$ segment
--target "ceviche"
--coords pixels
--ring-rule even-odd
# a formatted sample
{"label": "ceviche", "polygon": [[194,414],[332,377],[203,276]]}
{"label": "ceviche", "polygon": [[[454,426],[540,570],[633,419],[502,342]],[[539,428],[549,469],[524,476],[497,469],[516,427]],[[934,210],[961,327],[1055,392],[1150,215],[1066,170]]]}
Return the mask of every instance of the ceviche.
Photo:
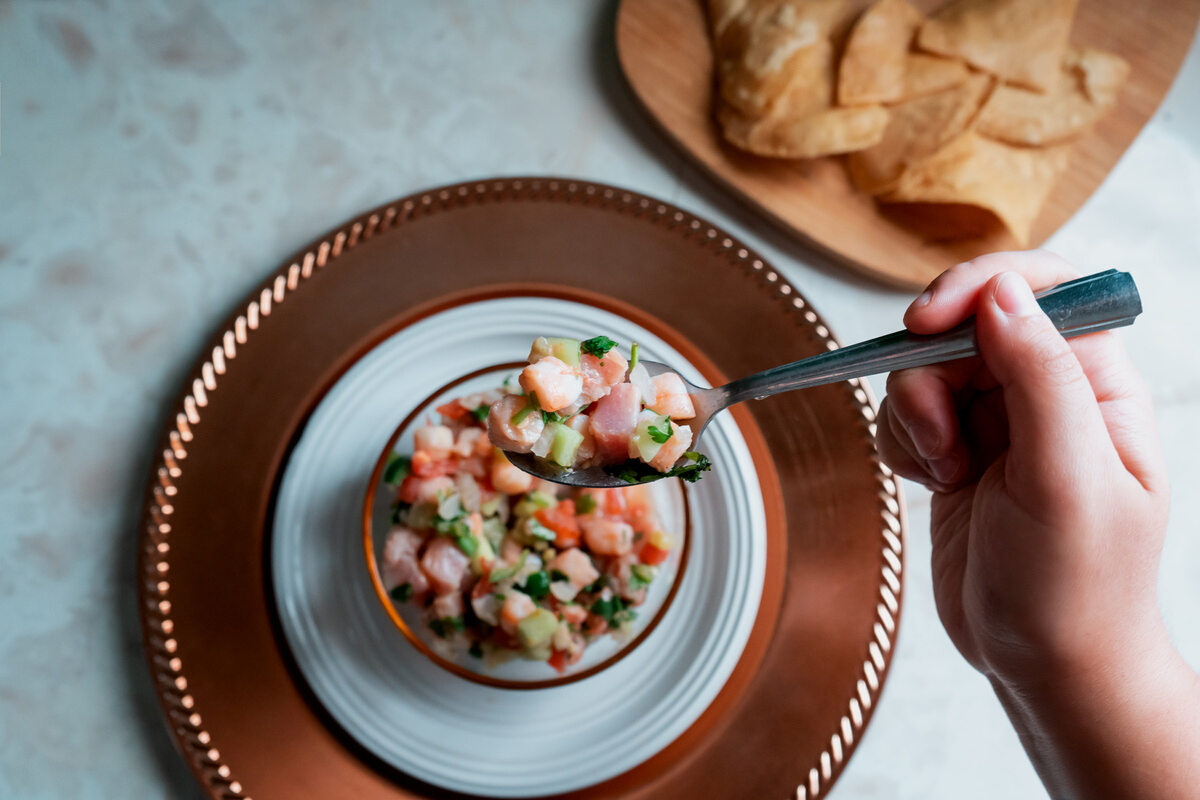
{"label": "ceviche", "polygon": [[651,377],[644,364],[638,364],[638,345],[633,343],[628,361],[611,338],[600,336],[586,340],[540,337],[534,341],[528,361],[519,378],[522,393],[505,396],[491,406],[487,418],[488,437],[494,445],[509,452],[530,453],[568,470],[600,466],[631,484],[673,475],[693,482],[711,466],[707,458],[690,450],[694,434],[690,426],[679,421],[695,418],[695,406],[681,377],[672,371]]}
{"label": "ceviche", "polygon": [[677,543],[661,524],[648,487],[637,485],[610,490],[572,489],[536,479],[516,468],[488,438],[485,423],[495,406],[524,399],[506,389],[459,398],[437,408],[440,418],[415,430],[412,456],[390,455],[383,480],[395,488],[392,525],[384,545],[381,574],[392,599],[422,608],[422,620],[447,646],[466,648],[471,655],[491,661],[515,657],[544,661],[561,672],[580,659],[589,643],[601,635],[626,633],[659,569]]}

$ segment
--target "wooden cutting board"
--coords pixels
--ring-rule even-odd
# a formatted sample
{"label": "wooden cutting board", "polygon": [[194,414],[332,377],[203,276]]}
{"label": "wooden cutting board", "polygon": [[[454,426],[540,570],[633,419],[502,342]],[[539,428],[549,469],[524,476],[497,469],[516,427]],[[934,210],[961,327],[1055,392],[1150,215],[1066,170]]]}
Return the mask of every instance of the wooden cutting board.
{"label": "wooden cutting board", "polygon": [[[721,140],[712,114],[713,62],[703,0],[623,0],[618,13],[616,37],[620,62],[628,82],[641,103],[670,139],[717,181],[792,234],[849,267],[884,282],[907,288],[922,287],[948,267],[986,252],[1018,248],[1011,235],[996,227],[975,238],[947,240],[927,231],[923,234],[882,212],[872,199],[852,187],[839,158],[788,161],[756,157],[737,150]],[[1081,0],[1072,31],[1072,41],[1115,52],[1131,63],[1132,71],[1116,108],[1075,144],[1070,168],[1054,189],[1034,227],[1031,245],[1037,247],[1066,222],[1098,187],[1160,104],[1191,44],[1200,14],[1200,3],[1193,0]],[[910,0],[926,12],[941,5],[941,0]]]}

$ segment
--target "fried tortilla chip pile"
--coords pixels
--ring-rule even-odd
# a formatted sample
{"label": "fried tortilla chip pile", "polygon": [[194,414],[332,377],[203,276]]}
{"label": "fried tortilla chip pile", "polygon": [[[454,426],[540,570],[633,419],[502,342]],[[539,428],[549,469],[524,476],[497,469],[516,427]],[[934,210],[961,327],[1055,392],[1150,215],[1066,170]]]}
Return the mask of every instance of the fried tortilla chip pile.
{"label": "fried tortilla chip pile", "polygon": [[1071,143],[1114,107],[1130,67],[1118,56],[1068,43],[1077,0],[951,0],[927,19],[904,0],[878,0],[856,19],[847,0],[708,0],[719,84],[716,114],[724,136],[734,146],[758,155],[792,159],[844,154],[854,184],[883,203],[968,205],[993,214],[1023,246],[1028,244],[1032,226],[1055,183],[1069,163]]}

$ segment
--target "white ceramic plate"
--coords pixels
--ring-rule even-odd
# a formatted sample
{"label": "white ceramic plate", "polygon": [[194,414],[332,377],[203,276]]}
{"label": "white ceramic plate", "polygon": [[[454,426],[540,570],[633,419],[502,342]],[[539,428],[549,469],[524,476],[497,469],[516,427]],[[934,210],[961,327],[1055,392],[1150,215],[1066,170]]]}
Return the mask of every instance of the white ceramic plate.
{"label": "white ceramic plate", "polygon": [[338,381],[314,411],[286,465],[276,503],[271,556],[276,601],[284,633],[302,674],[332,717],[359,743],[387,763],[420,780],[455,791],[494,797],[542,796],[584,788],[627,771],[666,747],[695,721],[722,688],[740,657],[757,613],[765,566],[765,517],[755,469],[733,418],[719,418],[707,429],[701,448],[713,461],[715,469],[690,489],[692,538],[689,562],[674,602],[650,636],[628,656],[601,673],[568,686],[532,691],[497,690],[459,678],[433,663],[407,641],[382,609],[367,574],[361,544],[362,503],[375,461],[398,425],[429,395],[459,377],[492,365],[521,359],[536,335],[586,338],[603,333],[625,344],[638,341],[646,358],[672,364],[688,379],[705,386],[704,377],[657,337],[623,317],[586,305],[549,298],[513,297],[453,307],[403,329],[369,352]]}

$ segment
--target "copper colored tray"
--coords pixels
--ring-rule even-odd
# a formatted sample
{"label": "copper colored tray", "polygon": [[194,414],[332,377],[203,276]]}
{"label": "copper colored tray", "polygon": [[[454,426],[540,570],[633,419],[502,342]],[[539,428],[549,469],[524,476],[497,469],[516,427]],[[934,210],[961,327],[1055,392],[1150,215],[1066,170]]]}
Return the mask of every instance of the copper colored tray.
{"label": "copper colored tray", "polygon": [[[719,183],[783,229],[854,270],[892,285],[920,289],[948,267],[985,253],[1020,248],[1008,232],[995,228],[983,236],[942,241],[916,233],[852,186],[839,159],[786,160],[759,158],[726,145],[719,135],[711,111],[714,77],[704,0],[623,0],[618,11],[616,38],[621,67],[635,96],[668,138]],[[1200,4],[1192,0],[1080,0],[1072,31],[1073,42],[1113,51],[1131,63],[1132,70],[1115,109],[1077,141],[1068,172],[1061,177],[1033,227],[1031,246],[1039,246],[1071,217],[1096,190],[1158,108],[1191,46],[1200,16]],[[914,5],[927,12],[941,6],[945,0],[913,0]],[[867,6],[870,0],[853,0],[856,6]]]}
{"label": "copper colored tray", "polygon": [[[673,207],[621,189],[565,179],[523,178],[461,184],[406,198],[376,209],[311,243],[270,277],[214,335],[173,409],[149,483],[139,545],[139,600],[147,655],[170,732],[202,786],[213,798],[361,798],[450,797],[381,763],[338,728],[298,677],[275,619],[267,566],[272,499],[289,451],[318,400],[359,357],[394,331],[467,297],[527,292],[583,299],[630,317],[660,335],[715,382],[836,347],[831,334],[803,297],[763,260],[717,227]],[[899,625],[905,513],[898,487],[873,451],[874,405],[866,384],[853,381],[780,396],[734,410],[759,472],[767,514],[768,566],[760,610],[742,660],[712,706],[673,744],[632,771],[569,796],[582,798],[823,797],[844,768],[877,704]]]}

